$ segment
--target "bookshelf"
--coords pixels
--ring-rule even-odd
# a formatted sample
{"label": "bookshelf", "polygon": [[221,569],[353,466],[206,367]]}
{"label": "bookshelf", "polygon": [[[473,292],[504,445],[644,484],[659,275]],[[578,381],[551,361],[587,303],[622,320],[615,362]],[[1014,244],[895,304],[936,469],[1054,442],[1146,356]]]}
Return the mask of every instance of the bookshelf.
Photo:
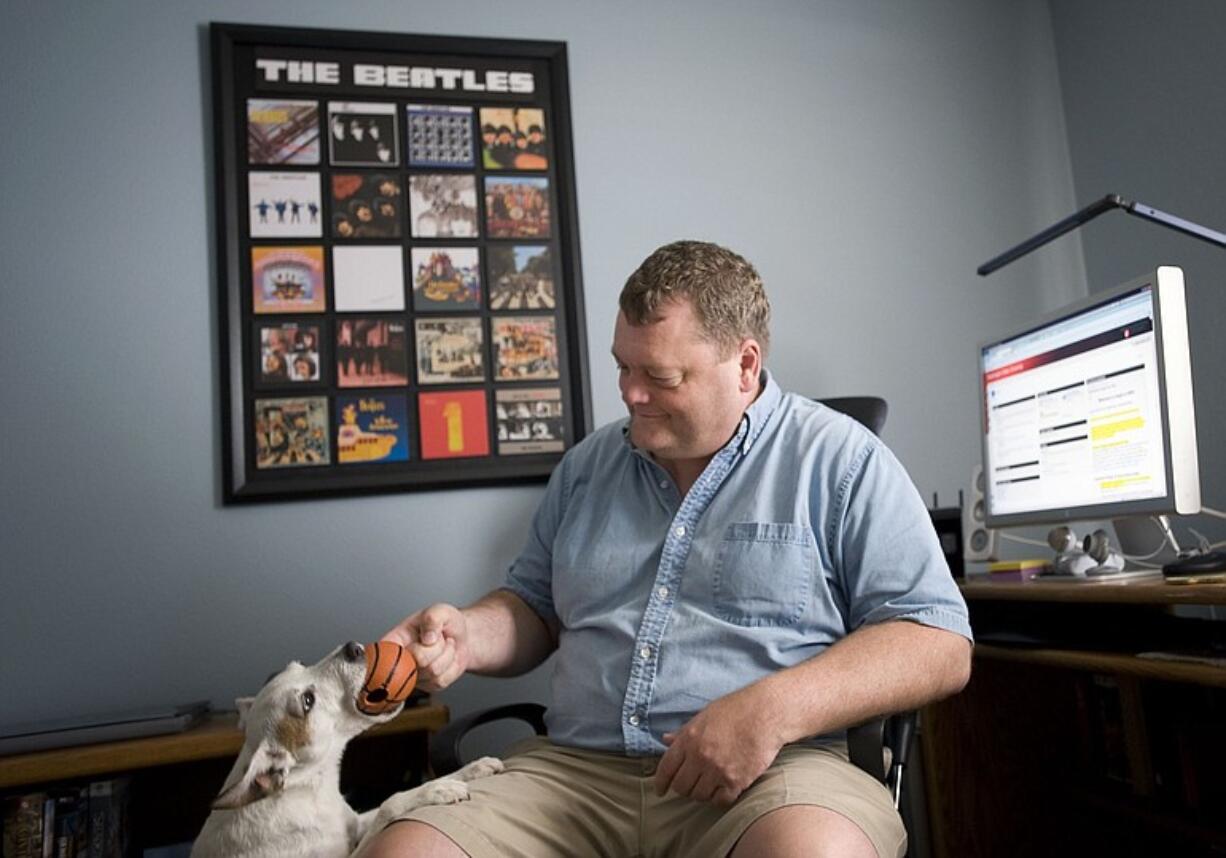
{"label": "bookshelf", "polygon": [[965,692],[924,710],[921,737],[934,855],[941,856],[1028,854],[1061,855],[1216,855],[1226,853],[1226,787],[1218,774],[1226,768],[1226,743],[1221,735],[1226,719],[1226,667],[1219,663],[1140,656],[1153,651],[1198,656],[1226,642],[1226,623],[1196,618],[1197,611],[1175,610],[1180,605],[1226,605],[1226,585],[1172,586],[1157,580],[1094,584],[973,582],[962,585],[977,636],[973,676]]}
{"label": "bookshelf", "polygon": [[[130,809],[132,854],[139,855],[142,849],[193,840],[243,743],[235,712],[211,714],[204,723],[181,733],[0,757],[0,795],[9,796],[123,776],[130,778]],[[448,724],[448,708],[428,701],[403,711],[397,718],[369,730],[351,742],[342,763],[342,789],[356,809],[372,806],[393,792],[421,782],[426,773],[428,736]]]}

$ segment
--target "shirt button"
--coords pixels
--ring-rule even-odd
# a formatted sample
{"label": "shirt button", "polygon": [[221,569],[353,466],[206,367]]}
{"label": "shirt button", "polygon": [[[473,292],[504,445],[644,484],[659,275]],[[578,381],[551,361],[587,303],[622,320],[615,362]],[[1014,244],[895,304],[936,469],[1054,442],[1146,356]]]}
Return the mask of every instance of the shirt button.
{"label": "shirt button", "polygon": [[683,526],[678,526],[675,530],[675,535],[678,537],[684,537],[686,533],[686,528]]}
{"label": "shirt button", "polygon": [[660,488],[665,489],[669,488],[668,487],[668,481],[666,480],[661,480],[659,484]]}
{"label": "shirt button", "polygon": [[658,587],[657,593],[658,597],[662,600],[667,598],[669,594],[668,588],[664,586]]}
{"label": "shirt button", "polygon": [[632,726],[638,726],[640,722],[640,718],[638,714],[632,714],[628,720]]}
{"label": "shirt button", "polygon": [[651,657],[651,650],[649,646],[643,646],[639,651],[640,657],[645,660]]}

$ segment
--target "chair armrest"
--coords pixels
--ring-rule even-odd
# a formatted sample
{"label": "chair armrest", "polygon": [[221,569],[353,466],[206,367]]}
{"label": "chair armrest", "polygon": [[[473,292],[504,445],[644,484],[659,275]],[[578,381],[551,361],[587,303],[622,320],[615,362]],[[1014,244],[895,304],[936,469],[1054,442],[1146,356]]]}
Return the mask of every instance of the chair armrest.
{"label": "chair armrest", "polygon": [[430,739],[429,756],[432,771],[436,777],[453,773],[463,765],[460,749],[461,742],[468,733],[479,726],[501,720],[511,719],[523,721],[532,727],[537,735],[546,735],[544,719],[545,707],[535,703],[518,703],[500,706],[470,714],[452,721]]}
{"label": "chair armrest", "polygon": [[880,782],[885,783],[887,774],[884,759],[885,719],[881,718],[847,729],[847,738],[849,757],[851,762]]}

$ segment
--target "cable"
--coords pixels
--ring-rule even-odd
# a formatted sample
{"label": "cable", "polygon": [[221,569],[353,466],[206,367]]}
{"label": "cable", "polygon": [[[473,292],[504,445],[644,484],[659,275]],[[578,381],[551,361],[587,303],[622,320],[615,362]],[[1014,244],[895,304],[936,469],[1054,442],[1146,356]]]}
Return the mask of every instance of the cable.
{"label": "cable", "polygon": [[1002,532],[1000,532],[1001,538],[1007,540],[1019,543],[1037,546],[1050,550],[1050,545],[1046,542],[1018,536]]}
{"label": "cable", "polygon": [[1201,506],[1201,513],[1226,520],[1226,513],[1206,506]]}
{"label": "cable", "polygon": [[1149,560],[1163,552],[1169,546],[1177,556],[1180,552],[1180,548],[1165,516],[1151,516],[1150,520],[1161,529],[1163,537],[1155,550],[1148,554],[1135,556],[1126,554],[1121,555],[1127,560],[1135,562],[1139,565],[1151,568],[1162,568],[1157,566],[1143,562]]}

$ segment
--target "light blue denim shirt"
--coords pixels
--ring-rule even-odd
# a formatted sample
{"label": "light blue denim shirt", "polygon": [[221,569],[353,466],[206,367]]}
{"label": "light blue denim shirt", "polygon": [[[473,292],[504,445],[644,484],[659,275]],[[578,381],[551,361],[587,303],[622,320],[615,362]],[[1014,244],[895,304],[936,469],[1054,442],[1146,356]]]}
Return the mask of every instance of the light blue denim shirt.
{"label": "light blue denim shirt", "polygon": [[796,394],[785,394],[764,371],[764,390],[744,415],[736,435],[712,460],[684,498],[665,470],[626,438],[627,419],[605,426],[571,449],[554,471],[524,549],[508,573],[506,586],[560,631],[546,721],[551,739],[557,743],[635,755],[662,754],[662,734],[677,730],[710,702],[772,673],[807,660],[863,625],[904,618],[971,637],[966,606],[951,576],[923,501],[898,460],[873,434],[852,419]]}

